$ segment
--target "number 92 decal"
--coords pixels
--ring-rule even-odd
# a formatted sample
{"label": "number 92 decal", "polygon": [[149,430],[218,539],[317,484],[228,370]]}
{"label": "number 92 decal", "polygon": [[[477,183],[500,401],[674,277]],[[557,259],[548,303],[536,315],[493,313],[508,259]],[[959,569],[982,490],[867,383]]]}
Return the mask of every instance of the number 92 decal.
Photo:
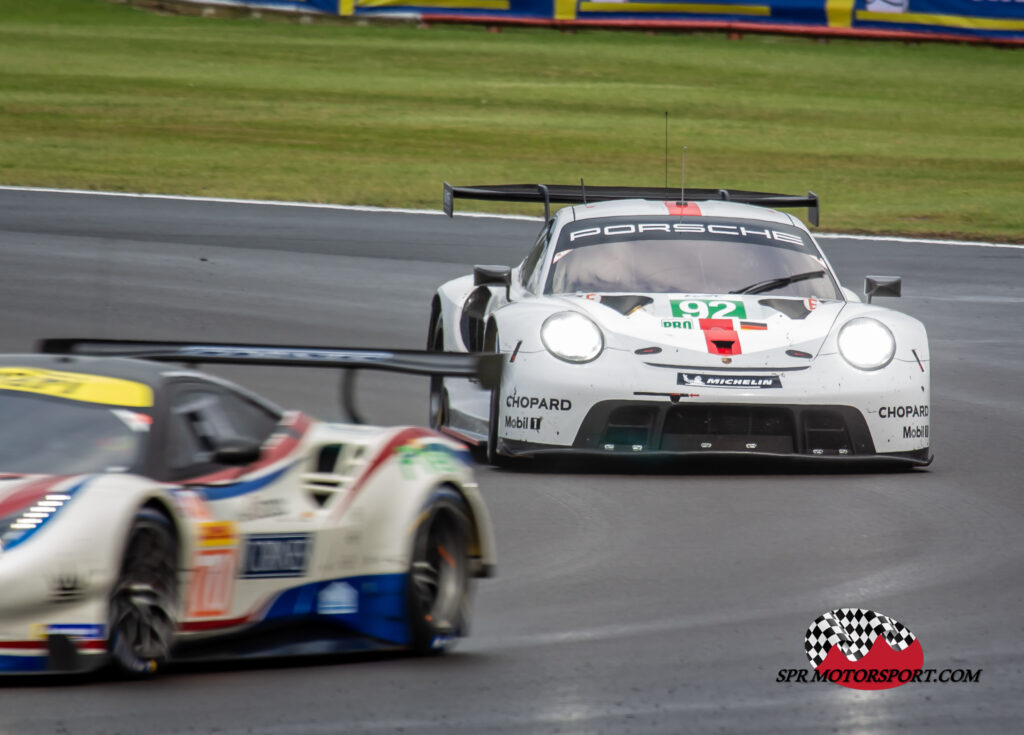
{"label": "number 92 decal", "polygon": [[678,300],[674,299],[670,301],[673,316],[678,317],[715,318],[734,318],[745,319],[746,313],[744,304],[741,300],[700,299]]}

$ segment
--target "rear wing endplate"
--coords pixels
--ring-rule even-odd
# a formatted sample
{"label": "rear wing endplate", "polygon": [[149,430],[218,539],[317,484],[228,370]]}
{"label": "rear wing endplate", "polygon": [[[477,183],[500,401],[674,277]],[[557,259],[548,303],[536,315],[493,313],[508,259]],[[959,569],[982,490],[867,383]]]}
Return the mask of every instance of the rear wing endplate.
{"label": "rear wing endplate", "polygon": [[354,372],[363,369],[408,373],[427,376],[472,378],[479,381],[484,388],[495,388],[500,380],[503,357],[499,354],[460,353],[404,350],[223,343],[167,342],[157,341],[52,338],[39,341],[38,351],[44,353],[104,357],[120,357],[191,364],[234,364],[239,365],[332,368],[342,370],[341,398],[342,410],[354,423],[363,423],[354,405]]}
{"label": "rear wing endplate", "polygon": [[[550,207],[551,203],[566,204],[576,204],[627,199],[641,199],[661,201],[680,201],[681,188],[591,186],[528,184],[481,186],[454,186],[444,181],[443,196],[443,210],[449,217],[453,215],[455,198],[512,202],[536,202],[545,204],[545,221],[550,218]],[[811,192],[804,196],[730,189],[709,189],[687,188],[685,192],[687,201],[722,200],[775,208],[808,208],[808,220],[816,227],[819,222],[819,203],[817,195]]]}

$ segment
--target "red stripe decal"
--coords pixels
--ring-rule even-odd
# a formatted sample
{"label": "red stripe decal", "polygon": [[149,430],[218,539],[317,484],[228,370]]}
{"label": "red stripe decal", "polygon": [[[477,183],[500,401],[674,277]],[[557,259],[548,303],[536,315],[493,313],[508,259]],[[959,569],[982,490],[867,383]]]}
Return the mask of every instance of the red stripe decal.
{"label": "red stripe decal", "polygon": [[416,427],[409,427],[399,431],[390,439],[367,466],[351,487],[344,500],[332,514],[331,519],[335,520],[341,517],[354,500],[359,491],[363,488],[372,475],[377,471],[384,462],[392,456],[397,449],[413,439],[439,436],[437,433]]}
{"label": "red stripe decal", "polygon": [[681,204],[677,202],[670,201],[666,201],[665,204],[670,215],[684,216],[682,215],[700,216],[701,212],[697,204],[690,202],[685,202]]}
{"label": "red stripe decal", "polygon": [[[45,640],[34,640],[32,641],[6,641],[0,642],[0,649],[35,650],[46,650],[49,643]],[[106,650],[108,643],[104,640],[76,640],[72,639],[72,641],[78,649],[91,650]]]}
{"label": "red stripe decal", "polygon": [[0,642],[0,649],[36,650],[45,650],[47,646],[47,642],[44,639],[39,641],[8,641]]}
{"label": "red stripe decal", "polygon": [[705,336],[707,348],[710,354],[723,355],[736,355],[742,353],[737,331],[733,327],[732,319],[699,319],[699,325]]}

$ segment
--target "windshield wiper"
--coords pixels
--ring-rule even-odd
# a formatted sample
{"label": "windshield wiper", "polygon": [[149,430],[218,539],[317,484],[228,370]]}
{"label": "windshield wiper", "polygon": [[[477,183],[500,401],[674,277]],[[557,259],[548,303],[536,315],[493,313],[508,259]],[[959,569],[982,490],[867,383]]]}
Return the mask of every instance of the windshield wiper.
{"label": "windshield wiper", "polygon": [[825,276],[828,272],[821,270],[817,270],[793,275],[760,281],[737,290],[731,291],[732,294],[756,294],[771,291],[799,281],[808,280]]}

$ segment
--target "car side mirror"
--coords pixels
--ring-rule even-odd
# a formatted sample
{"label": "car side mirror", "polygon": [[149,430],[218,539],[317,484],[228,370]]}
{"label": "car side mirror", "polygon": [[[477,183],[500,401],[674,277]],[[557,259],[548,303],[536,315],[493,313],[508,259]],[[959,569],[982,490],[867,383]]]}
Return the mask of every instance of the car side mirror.
{"label": "car side mirror", "polygon": [[215,463],[233,466],[247,465],[256,461],[261,457],[262,443],[256,440],[245,437],[230,437],[219,441],[215,449],[213,459]]}
{"label": "car side mirror", "polygon": [[866,276],[864,290],[867,303],[871,303],[872,296],[882,296],[901,297],[902,278],[897,276]]}
{"label": "car side mirror", "polygon": [[495,285],[504,286],[506,293],[506,297],[508,300],[511,280],[511,276],[512,268],[504,265],[475,265],[473,269],[474,281],[474,286],[484,286]]}

